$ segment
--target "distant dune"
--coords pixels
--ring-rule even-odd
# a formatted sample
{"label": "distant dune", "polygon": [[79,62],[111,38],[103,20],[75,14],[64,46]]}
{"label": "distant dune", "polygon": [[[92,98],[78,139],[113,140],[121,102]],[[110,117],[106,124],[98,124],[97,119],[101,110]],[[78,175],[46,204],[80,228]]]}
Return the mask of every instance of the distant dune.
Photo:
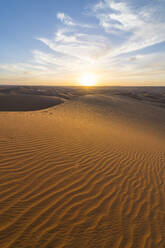
{"label": "distant dune", "polygon": [[[42,87],[0,87],[0,120],[0,247],[5,248],[110,248],[165,248],[165,111],[164,104],[165,88],[100,87],[96,88]],[[43,109],[38,111],[29,110]]]}

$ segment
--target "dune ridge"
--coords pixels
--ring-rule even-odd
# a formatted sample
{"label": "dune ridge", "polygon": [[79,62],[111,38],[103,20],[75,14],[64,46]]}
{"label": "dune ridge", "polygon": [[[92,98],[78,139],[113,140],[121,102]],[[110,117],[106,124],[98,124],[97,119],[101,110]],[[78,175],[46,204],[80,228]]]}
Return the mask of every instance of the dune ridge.
{"label": "dune ridge", "polygon": [[105,108],[103,114],[101,105],[89,101],[85,96],[80,99],[73,100],[49,109],[35,112],[0,112],[0,119],[0,231],[0,247],[7,248],[26,248],[31,247],[52,248],[56,247],[63,248],[91,247],[118,248],[165,247],[165,155],[164,136],[145,127],[144,130],[134,124],[134,120],[127,116],[128,122],[124,121],[122,115],[116,114],[116,108],[110,112]]}

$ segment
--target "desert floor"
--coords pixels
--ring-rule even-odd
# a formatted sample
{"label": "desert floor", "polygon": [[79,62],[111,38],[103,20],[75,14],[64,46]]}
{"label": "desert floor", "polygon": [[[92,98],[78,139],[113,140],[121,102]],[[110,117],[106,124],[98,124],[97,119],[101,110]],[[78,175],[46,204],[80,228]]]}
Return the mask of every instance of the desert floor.
{"label": "desert floor", "polygon": [[113,89],[86,90],[58,88],[51,96],[51,89],[42,90],[38,88],[34,90],[26,88],[12,89],[5,88],[0,90],[0,205],[0,248],[7,248],[134,248],[165,248],[165,101],[165,89],[130,88],[124,89],[117,88]]}

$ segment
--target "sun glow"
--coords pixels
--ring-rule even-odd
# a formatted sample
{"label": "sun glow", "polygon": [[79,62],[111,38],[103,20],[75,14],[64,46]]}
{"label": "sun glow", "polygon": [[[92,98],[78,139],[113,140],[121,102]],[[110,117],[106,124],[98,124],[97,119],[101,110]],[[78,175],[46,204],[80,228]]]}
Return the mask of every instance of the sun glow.
{"label": "sun glow", "polygon": [[81,76],[79,81],[80,85],[85,86],[95,86],[96,85],[98,80],[97,79],[96,75],[90,74],[85,74]]}

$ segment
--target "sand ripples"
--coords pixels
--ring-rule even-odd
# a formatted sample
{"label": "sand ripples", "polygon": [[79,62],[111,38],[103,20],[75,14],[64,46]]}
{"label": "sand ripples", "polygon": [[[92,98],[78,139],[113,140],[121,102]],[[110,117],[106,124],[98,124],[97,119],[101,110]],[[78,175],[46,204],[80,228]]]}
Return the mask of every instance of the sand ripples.
{"label": "sand ripples", "polygon": [[[134,146],[130,147],[130,142],[126,143],[118,142],[117,130],[113,132],[109,126],[105,130],[101,130],[102,126],[93,128],[91,119],[88,127],[81,117],[75,116],[74,121],[70,112],[62,121],[63,111],[57,110],[55,116],[40,112],[29,118],[30,113],[21,114],[20,130],[11,128],[10,135],[16,134],[17,139],[5,138],[1,137],[0,146],[1,157],[0,162],[0,171],[1,175],[0,182],[0,247],[14,248],[25,247],[55,248],[102,247],[108,248],[113,247],[117,248],[154,247],[165,247],[165,158],[165,153],[161,151],[139,150]],[[21,129],[21,122],[26,121],[25,127]],[[6,116],[6,123],[13,117]],[[31,126],[31,134],[26,132]],[[7,130],[4,124],[3,131]],[[63,120],[64,129],[61,125]]]}

